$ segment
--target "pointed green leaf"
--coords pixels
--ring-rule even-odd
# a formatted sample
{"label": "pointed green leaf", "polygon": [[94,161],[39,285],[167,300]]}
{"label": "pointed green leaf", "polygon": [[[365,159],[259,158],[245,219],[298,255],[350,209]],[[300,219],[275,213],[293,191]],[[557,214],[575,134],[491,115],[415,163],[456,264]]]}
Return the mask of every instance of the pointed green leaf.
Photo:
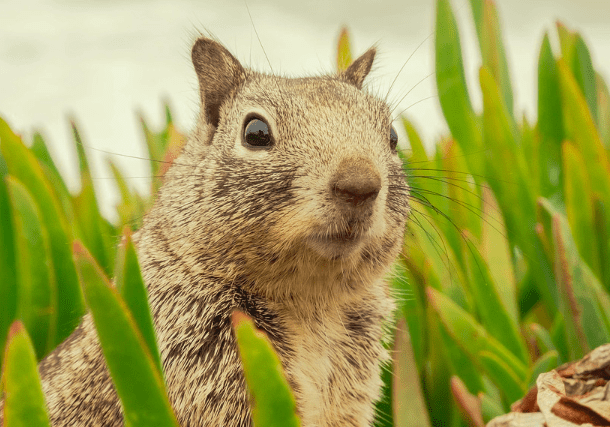
{"label": "pointed green leaf", "polygon": [[445,329],[451,336],[467,353],[470,357],[473,363],[478,364],[479,357],[482,352],[492,353],[512,371],[520,381],[524,381],[527,377],[527,370],[525,365],[482,327],[471,315],[467,313],[442,293],[431,288],[427,288],[428,299],[436,313],[439,317]]}
{"label": "pointed green leaf", "polygon": [[393,416],[395,425],[402,426],[430,426],[430,422],[420,382],[420,378],[414,361],[414,357],[405,321],[402,317],[398,323],[396,329],[396,335],[393,354],[393,363],[394,371],[392,404],[393,402]]}
{"label": "pointed green leaf", "polygon": [[84,304],[69,243],[72,238],[69,231],[69,227],[61,213],[61,209],[51,187],[32,153],[23,144],[18,136],[14,134],[4,121],[0,118],[0,148],[7,165],[9,173],[25,185],[39,208],[43,223],[48,233],[54,271],[54,276],[62,279],[57,281],[57,300],[62,302],[58,305],[57,318],[57,333],[55,344],[64,340],[76,327],[85,311]]}
{"label": "pointed green leaf", "polygon": [[482,393],[478,396],[481,402],[481,410],[483,417],[484,422],[487,423],[494,418],[501,415],[505,414],[506,410],[504,409],[501,401],[493,399],[492,397],[485,393]]}
{"label": "pointed green leaf", "polygon": [[[441,107],[449,128],[465,154],[477,153],[483,147],[480,127],[470,101],[464,73],[459,34],[455,18],[448,0],[437,0],[437,5],[435,31],[436,36],[435,43],[435,65],[437,88]],[[476,175],[484,174],[481,161],[479,156],[467,156],[470,170]]]}
{"label": "pointed green leaf", "polygon": [[15,243],[16,269],[18,284],[18,303],[17,316],[22,319],[32,338],[38,359],[40,359],[52,349],[55,340],[57,304],[56,285],[50,253],[50,246],[46,229],[42,224],[40,212],[32,196],[20,182],[9,175],[6,182],[10,197],[15,235]]}
{"label": "pointed green leaf", "polygon": [[482,54],[483,64],[489,68],[496,82],[501,89],[502,97],[509,113],[512,117],[513,111],[513,97],[512,88],[505,51],[501,35],[499,19],[495,5],[492,0],[483,0],[483,13],[482,28],[479,32],[479,42]]}
{"label": "pointed green leaf", "polygon": [[99,264],[108,275],[112,272],[112,262],[108,253],[104,235],[103,219],[101,215],[96,197],[92,178],[88,160],[80,133],[74,121],[71,122],[74,141],[78,155],[80,168],[81,188],[80,194],[73,201],[73,206],[77,221],[81,232],[78,237],[82,240]]}
{"label": "pointed green leaf", "polygon": [[599,282],[591,271],[579,256],[566,219],[554,209],[547,200],[541,198],[540,205],[552,215],[551,229],[555,252],[555,274],[560,292],[561,302],[559,309],[565,321],[565,329],[557,339],[566,339],[570,359],[582,357],[587,350],[598,346],[610,340],[610,321],[607,314],[610,309],[610,300],[608,294],[604,292]]}
{"label": "pointed green leaf", "polygon": [[2,362],[4,355],[3,351],[9,327],[15,317],[17,306],[17,277],[15,273],[16,259],[15,260],[13,220],[11,214],[11,209],[8,191],[5,183],[5,179],[8,175],[7,166],[0,151],[0,219],[0,247],[5,249],[0,251],[0,366],[2,366]]}
{"label": "pointed green leaf", "polygon": [[513,403],[523,397],[527,390],[524,382],[510,367],[506,362],[494,353],[486,351],[482,351],[479,355],[480,364],[484,369],[486,373],[493,382],[500,387],[509,402]]}
{"label": "pointed green leaf", "polygon": [[574,55],[574,61],[573,65],[574,75],[584,95],[591,114],[595,122],[598,116],[597,105],[597,99],[596,76],[593,66],[589,50],[580,34],[576,34],[576,39]]}
{"label": "pointed green leaf", "polygon": [[483,376],[481,372],[480,367],[472,363],[470,354],[462,347],[460,343],[455,340],[444,328],[440,328],[439,332],[447,359],[446,363],[450,366],[451,375],[459,376],[470,393],[476,394],[484,390]]}
{"label": "pointed green leaf", "polygon": [[124,228],[123,237],[116,260],[115,279],[115,284],[131,314],[145,342],[159,372],[163,372],[160,355],[156,342],[156,339],[152,316],[149,308],[145,284],[142,277],[131,233],[128,228]]}
{"label": "pointed green leaf", "polygon": [[466,252],[468,262],[467,268],[471,292],[475,301],[475,305],[481,321],[487,332],[496,338],[524,364],[528,364],[529,359],[526,347],[515,319],[511,317],[499,296],[498,286],[491,276],[487,264],[475,246],[471,244]]}
{"label": "pointed green leaf", "polygon": [[541,356],[538,359],[530,369],[531,369],[530,381],[529,382],[528,387],[534,386],[539,375],[551,371],[559,366],[559,356],[558,351],[552,350],[545,353]]}
{"label": "pointed green leaf", "polygon": [[35,133],[33,137],[33,143],[31,147],[31,150],[38,160],[46,176],[48,181],[53,187],[57,198],[66,217],[67,221],[71,223],[74,219],[74,215],[71,202],[72,197],[64,180],[58,170],[49,152],[42,136],[40,133]]}
{"label": "pointed green leaf", "polygon": [[591,186],[586,172],[587,168],[579,150],[571,142],[564,142],[562,152],[563,168],[565,176],[565,202],[567,217],[578,249],[584,261],[599,275],[600,271],[599,259],[597,251],[598,247],[594,224],[594,199],[591,190]]}
{"label": "pointed green leaf", "polygon": [[507,312],[514,322],[518,322],[517,295],[516,283],[508,238],[501,211],[491,189],[485,184],[481,191],[482,197],[481,201],[482,207],[482,233],[480,249],[482,255],[489,269],[490,274],[497,286],[497,291]]}
{"label": "pointed green leaf", "polygon": [[337,56],[336,60],[337,64],[337,70],[340,72],[346,70],[353,61],[351,51],[350,44],[350,40],[349,33],[347,27],[343,27],[341,30],[338,41],[337,50]]}
{"label": "pointed green leaf", "polygon": [[4,425],[8,427],[48,427],[50,424],[46,409],[40,378],[38,372],[35,352],[24,326],[19,321],[15,321],[10,328],[5,354],[2,375],[2,384],[5,398],[3,415],[4,419]]}
{"label": "pointed green leaf", "polygon": [[411,152],[408,158],[408,162],[415,167],[421,167],[426,168],[429,160],[427,154],[420,136],[413,123],[403,116],[401,120],[410,145]]}
{"label": "pointed green leaf", "polygon": [[597,253],[599,258],[600,272],[600,279],[606,292],[610,292],[610,212],[607,208],[607,205],[597,197],[594,197],[593,203],[594,207],[593,216],[594,214],[594,232],[597,237],[598,249]]}
{"label": "pointed green leaf", "polygon": [[584,96],[591,115],[597,121],[597,99],[596,78],[589,51],[580,34],[569,30],[562,23],[558,22],[557,25],[563,59],[570,69],[572,74],[577,82],[581,92]]}
{"label": "pointed green leaf", "polygon": [[[554,279],[540,240],[532,233],[537,224],[536,207],[529,183],[530,174],[525,159],[519,150],[519,133],[500,97],[498,86],[486,66],[480,69],[480,81],[483,94],[484,113],[483,118],[485,143],[489,150],[487,166],[489,181],[503,213],[510,243],[517,243],[526,256],[539,291],[548,306],[552,308],[556,307],[558,300]],[[506,165],[511,165],[507,170]]]}
{"label": "pointed green leaf", "polygon": [[544,354],[550,351],[555,351],[555,346],[549,332],[540,325],[536,323],[529,324],[530,331],[532,332],[535,338],[537,347],[539,352]]}
{"label": "pointed green leaf", "polygon": [[561,144],[564,138],[560,88],[558,71],[547,32],[545,34],[540,51],[538,63],[538,128],[539,138],[538,159],[540,187],[541,193],[545,198],[558,191],[562,193]]}
{"label": "pointed green leaf", "polygon": [[602,141],[608,151],[610,148],[610,93],[606,84],[602,76],[598,73],[596,74],[597,100],[598,105],[597,106],[598,115],[597,122]]}
{"label": "pointed green leaf", "polygon": [[587,170],[593,191],[600,194],[606,200],[610,200],[610,162],[606,151],[601,141],[585,99],[574,77],[565,62],[561,58],[558,63],[563,106],[563,119],[567,139],[575,143],[582,155],[584,161],[587,165]]}
{"label": "pointed green leaf", "polygon": [[251,319],[240,311],[234,311],[232,319],[241,359],[247,384],[253,400],[252,407],[252,418],[254,427],[296,427],[301,425],[296,412],[296,404],[288,383],[285,378],[281,364],[268,339],[264,333],[256,329]]}
{"label": "pointed green leaf", "polygon": [[173,427],[178,426],[165,390],[162,377],[149,351],[145,340],[140,333],[137,325],[127,306],[120,296],[117,290],[112,287],[99,267],[91,256],[80,243],[74,243],[74,251],[80,282],[82,286],[87,304],[91,311],[102,350],[116,390],[121,400],[126,424],[132,427],[146,426]]}

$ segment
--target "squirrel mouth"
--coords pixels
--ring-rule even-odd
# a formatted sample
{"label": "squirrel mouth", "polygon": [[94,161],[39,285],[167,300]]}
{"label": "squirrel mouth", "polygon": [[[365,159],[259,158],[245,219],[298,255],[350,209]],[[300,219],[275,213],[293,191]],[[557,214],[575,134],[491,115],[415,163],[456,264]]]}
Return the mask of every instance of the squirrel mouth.
{"label": "squirrel mouth", "polygon": [[363,232],[356,227],[349,227],[340,231],[329,233],[320,233],[312,234],[307,240],[309,246],[320,255],[329,259],[338,259],[349,255],[358,248],[363,240]]}

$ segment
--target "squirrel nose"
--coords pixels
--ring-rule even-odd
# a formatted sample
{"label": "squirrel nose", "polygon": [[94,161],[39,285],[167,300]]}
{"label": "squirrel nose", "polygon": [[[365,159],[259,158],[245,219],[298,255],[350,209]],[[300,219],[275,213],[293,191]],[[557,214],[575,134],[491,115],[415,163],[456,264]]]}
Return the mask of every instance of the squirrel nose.
{"label": "squirrel nose", "polygon": [[360,206],[372,203],[376,198],[381,188],[381,178],[376,168],[369,159],[362,158],[352,158],[343,160],[340,164],[334,177],[331,183],[331,188],[334,196],[343,201],[354,206]]}

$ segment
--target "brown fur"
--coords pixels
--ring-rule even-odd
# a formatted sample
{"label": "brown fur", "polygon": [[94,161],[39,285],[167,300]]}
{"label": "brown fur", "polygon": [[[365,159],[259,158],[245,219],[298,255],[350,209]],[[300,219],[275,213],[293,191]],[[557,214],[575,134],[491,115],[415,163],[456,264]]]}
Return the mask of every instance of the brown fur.
{"label": "brown fur", "polygon": [[[247,426],[251,424],[247,392],[230,322],[231,312],[236,308],[248,313],[269,336],[278,353],[294,392],[303,427],[370,426],[374,417],[374,402],[380,397],[380,366],[388,357],[381,343],[384,326],[390,318],[394,305],[382,278],[400,250],[408,210],[407,189],[399,159],[390,146],[390,111],[384,102],[360,89],[376,53],[371,49],[339,76],[290,79],[260,74],[243,68],[235,58],[218,43],[202,37],[193,47],[193,61],[200,82],[202,105],[198,127],[168,173],[157,200],[136,237],[142,271],[147,285],[170,398],[181,426]],[[102,356],[89,314],[72,336],[39,364],[53,426],[122,426],[121,410]],[[267,121],[275,142],[269,149],[253,149],[242,144],[245,117],[253,112]]]}

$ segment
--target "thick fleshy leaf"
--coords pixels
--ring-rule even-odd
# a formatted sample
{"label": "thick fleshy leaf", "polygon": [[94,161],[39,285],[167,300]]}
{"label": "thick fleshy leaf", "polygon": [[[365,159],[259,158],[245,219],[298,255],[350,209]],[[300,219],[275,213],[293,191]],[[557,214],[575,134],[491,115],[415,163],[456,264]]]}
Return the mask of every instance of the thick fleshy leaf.
{"label": "thick fleshy leaf", "polygon": [[252,417],[254,427],[295,427],[300,426],[300,421],[296,413],[296,404],[288,383],[285,378],[281,364],[268,339],[264,333],[256,329],[252,320],[246,315],[236,310],[232,317],[233,324],[247,384],[252,397]]}
{"label": "thick fleshy leaf", "polygon": [[8,168],[9,173],[25,185],[39,207],[44,226],[48,233],[55,277],[62,279],[57,281],[57,299],[62,303],[58,305],[57,318],[57,333],[55,344],[64,340],[76,327],[85,311],[84,303],[79,285],[73,258],[70,249],[70,242],[72,237],[65,219],[61,214],[61,209],[52,189],[33,154],[25,147],[18,136],[14,134],[4,121],[0,118],[0,147]]}
{"label": "thick fleshy leaf", "polygon": [[497,339],[523,363],[527,364],[529,359],[526,347],[515,319],[508,312],[499,295],[498,286],[493,279],[486,263],[477,249],[474,245],[469,245],[469,249],[466,254],[467,258],[467,266],[470,288],[481,323],[489,333]]}
{"label": "thick fleshy leaf", "polygon": [[561,298],[560,311],[565,321],[564,339],[566,339],[570,359],[582,357],[587,350],[598,346],[610,340],[610,320],[607,315],[610,311],[610,298],[589,268],[581,259],[573,239],[566,219],[552,207],[548,201],[541,199],[539,203],[543,209],[552,215],[551,228],[555,254],[555,273]]}
{"label": "thick fleshy leaf", "polygon": [[606,84],[602,76],[598,73],[596,75],[597,99],[598,107],[597,105],[598,117],[597,122],[599,127],[600,135],[606,148],[610,150],[610,93]]}
{"label": "thick fleshy leaf", "polygon": [[487,423],[492,419],[505,413],[506,411],[503,407],[501,401],[495,399],[484,393],[478,395],[481,403],[481,410],[484,422]]}
{"label": "thick fleshy leaf", "polygon": [[6,186],[5,179],[8,175],[7,166],[0,151],[0,216],[3,220],[0,223],[0,247],[5,249],[0,251],[0,366],[2,366],[2,361],[4,356],[3,351],[9,327],[15,316],[17,308],[17,277],[15,273],[16,259],[15,259],[13,222],[11,214],[11,209],[8,191]]}
{"label": "thick fleshy leaf", "polygon": [[401,119],[410,147],[410,152],[408,156],[408,163],[411,164],[416,168],[418,167],[425,168],[429,160],[421,138],[413,123],[403,116]]}
{"label": "thick fleshy leaf", "polygon": [[597,197],[595,197],[593,202],[594,206],[594,231],[597,237],[598,247],[598,254],[600,262],[600,279],[606,292],[610,292],[610,212],[608,209],[608,205]]}
{"label": "thick fleshy leaf", "polygon": [[71,123],[74,142],[78,155],[80,170],[81,191],[73,200],[74,210],[80,231],[79,237],[91,252],[94,257],[107,274],[112,273],[112,261],[108,249],[109,244],[105,241],[109,237],[105,233],[105,228],[96,197],[88,159],[85,150],[80,133],[74,121]]}
{"label": "thick fleshy leaf", "polygon": [[[565,307],[564,314],[566,319],[570,319],[574,328],[575,338],[572,342],[578,341],[583,350],[583,354],[577,354],[576,357],[582,357],[587,351],[610,341],[610,332],[607,321],[608,295],[600,293],[601,285],[589,269],[582,261],[579,256],[566,221],[557,214],[553,218],[553,234],[556,251],[556,276],[558,280],[558,286],[562,291]],[[598,300],[601,295],[604,300]],[[566,328],[570,331],[570,327]]]}
{"label": "thick fleshy leaf", "polygon": [[[423,369],[424,357],[426,343],[425,328],[426,330],[425,317],[425,303],[423,293],[424,285],[418,282],[405,265],[400,261],[395,263],[389,280],[391,284],[392,293],[401,297],[397,301],[402,317],[406,319],[411,346],[413,350],[416,366],[418,370]],[[423,256],[420,251],[418,256]]]}
{"label": "thick fleshy leaf", "polygon": [[149,155],[149,162],[153,178],[151,184],[152,187],[151,194],[156,194],[162,183],[161,178],[163,166],[163,160],[168,144],[168,136],[167,129],[161,132],[157,133],[152,132],[149,127],[144,118],[141,115],[140,121],[147,146]]}
{"label": "thick fleshy leaf", "polygon": [[413,351],[409,337],[405,320],[402,317],[397,324],[395,336],[393,356],[393,396],[392,398],[394,425],[401,426],[430,426],[430,422],[423,393],[421,388],[420,379],[414,357]]}
{"label": "thick fleshy leaf", "polygon": [[68,222],[71,223],[74,219],[74,215],[71,201],[72,197],[65,182],[55,164],[48,150],[45,142],[41,134],[37,133],[33,137],[33,143],[31,147],[31,150],[38,160],[50,184],[51,184],[55,191],[56,196],[62,208]]}
{"label": "thick fleshy leaf", "polygon": [[564,25],[560,22],[557,22],[557,26],[560,42],[562,56],[564,61],[568,65],[580,88],[580,91],[584,96],[590,112],[594,120],[597,120],[597,99],[596,78],[589,51],[581,36],[576,32],[571,31]]}
{"label": "thick fleshy leaf", "polygon": [[483,0],[483,12],[482,27],[480,31],[477,31],[483,60],[483,65],[489,67],[494,78],[501,89],[502,97],[509,113],[512,117],[513,111],[513,97],[512,88],[505,51],[500,30],[500,25],[495,4],[492,0]]}
{"label": "thick fleshy leaf", "polygon": [[558,63],[563,106],[563,119],[567,139],[576,144],[586,164],[592,190],[602,196],[604,200],[610,200],[610,162],[584,97],[573,75],[565,62],[561,58]]}
{"label": "thick fleshy leaf", "polygon": [[2,387],[5,399],[3,413],[5,427],[48,427],[50,424],[46,409],[40,378],[38,373],[36,357],[32,343],[22,323],[16,320],[10,328],[4,359],[2,374]]}
{"label": "thick fleshy leaf", "polygon": [[121,197],[121,202],[117,206],[117,211],[119,215],[120,225],[128,225],[132,230],[136,230],[140,228],[146,209],[147,204],[137,191],[130,190],[126,179],[116,164],[112,160],[107,160]]}
{"label": "thick fleshy leaf", "polygon": [[523,397],[527,389],[524,382],[508,365],[504,360],[494,353],[486,351],[483,351],[478,354],[480,364],[494,383],[499,386],[509,402],[514,402]]}
{"label": "thick fleshy leaf", "polygon": [[541,324],[533,323],[529,325],[529,330],[533,333],[536,343],[539,352],[543,354],[551,351],[555,351],[555,346],[549,332],[540,325]]}
{"label": "thick fleshy leaf", "polygon": [[526,380],[527,374],[526,364],[524,364],[491,335],[469,314],[463,310],[447,297],[440,292],[428,287],[427,291],[428,299],[446,330],[451,336],[467,353],[470,357],[473,363],[478,364],[480,354],[484,352],[492,354],[506,366],[510,371],[510,375],[522,381]]}
{"label": "thick fleshy leaf", "polygon": [[87,304],[91,311],[102,350],[116,390],[121,400],[126,424],[132,427],[145,426],[174,427],[178,426],[165,390],[162,377],[143,337],[129,309],[116,289],[112,287],[102,271],[88,252],[80,243],[74,243],[74,252],[80,280]]}
{"label": "thick fleshy leaf", "polygon": [[479,152],[483,146],[480,127],[471,103],[466,84],[460,43],[460,39],[456,21],[448,0],[437,0],[435,38],[435,66],[437,87],[440,104],[451,133],[458,142],[466,155],[470,170],[477,176],[484,174],[481,157],[468,155]]}
{"label": "thick fleshy leaf", "polygon": [[451,389],[453,397],[462,414],[467,421],[469,426],[480,427],[484,427],[483,418],[481,407],[480,400],[469,391],[459,377],[455,376],[451,378]]}
{"label": "thick fleshy leaf", "polygon": [[336,57],[337,69],[339,71],[343,71],[347,69],[353,60],[351,52],[350,43],[350,39],[348,29],[345,27],[343,27],[340,33],[337,46],[337,59]]}
{"label": "thick fleshy leaf", "polygon": [[481,188],[482,222],[482,234],[480,248],[481,254],[485,260],[492,278],[497,285],[497,291],[503,305],[514,322],[518,322],[517,293],[515,278],[509,243],[503,217],[497,202],[489,186],[485,185]]}
{"label": "thick fleshy leaf", "polygon": [[539,375],[551,371],[559,366],[559,355],[556,350],[552,350],[545,353],[539,357],[531,368],[531,373],[529,382],[528,387],[534,386]]}
{"label": "thick fleshy leaf", "polygon": [[563,145],[562,156],[565,181],[565,203],[567,216],[577,248],[584,261],[600,276],[597,236],[595,232],[594,219],[594,200],[589,180],[586,172],[587,168],[581,155],[575,145],[566,141]]}
{"label": "thick fleshy leaf", "polygon": [[[530,174],[524,158],[519,151],[519,134],[500,97],[498,86],[488,70],[483,66],[480,71],[480,79],[483,96],[484,111],[483,116],[485,143],[489,150],[487,165],[487,172],[490,177],[489,181],[503,213],[510,243],[517,243],[526,256],[538,290],[550,307],[556,307],[558,300],[555,284],[544,248],[533,232],[536,226],[536,208],[531,188],[528,184]],[[511,165],[507,170],[506,165]]]}
{"label": "thick fleshy leaf", "polygon": [[121,295],[133,318],[137,326],[140,333],[147,344],[149,352],[153,359],[159,372],[163,372],[160,355],[156,342],[156,338],[153,321],[148,302],[146,288],[141,273],[131,233],[128,228],[124,228],[123,237],[117,256],[115,274],[115,286]]}
{"label": "thick fleshy leaf", "polygon": [[451,369],[451,374],[459,377],[471,393],[476,394],[484,390],[484,386],[482,374],[479,366],[472,363],[471,356],[468,351],[463,348],[459,342],[443,328],[440,328],[439,332],[447,359],[447,363]]}
{"label": "thick fleshy leaf", "polygon": [[539,168],[540,194],[546,198],[556,192],[562,193],[561,144],[564,138],[560,88],[558,71],[551,47],[548,35],[545,33],[538,60],[538,123],[539,143],[537,164]]}
{"label": "thick fleshy leaf", "polygon": [[50,253],[50,246],[47,232],[42,223],[41,215],[35,201],[24,185],[10,175],[6,180],[11,203],[11,208],[15,234],[15,252],[18,289],[17,293],[18,297],[17,317],[23,321],[32,338],[38,360],[50,351],[54,343],[56,331],[57,295],[56,283]]}

